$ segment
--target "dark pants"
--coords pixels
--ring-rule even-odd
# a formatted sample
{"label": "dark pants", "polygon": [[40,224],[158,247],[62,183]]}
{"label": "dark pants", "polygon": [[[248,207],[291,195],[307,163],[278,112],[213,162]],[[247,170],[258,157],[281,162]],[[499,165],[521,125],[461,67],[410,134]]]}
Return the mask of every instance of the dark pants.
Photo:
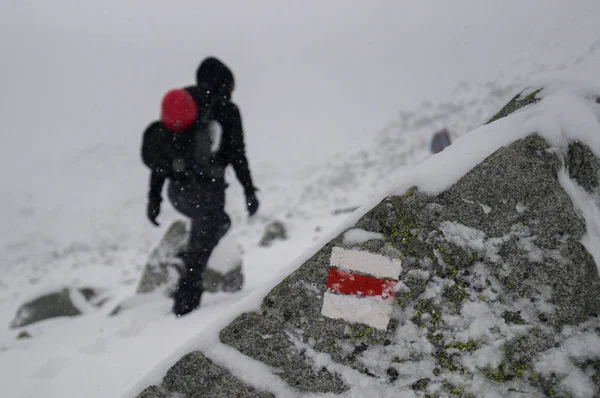
{"label": "dark pants", "polygon": [[191,219],[191,229],[187,249],[182,258],[185,265],[186,271],[179,279],[173,310],[176,315],[183,315],[198,307],[203,290],[203,274],[208,262],[210,255],[220,240],[230,228],[230,220],[224,210],[225,198],[225,182],[220,180],[194,183],[175,181],[171,182],[168,189],[168,197],[176,210]]}

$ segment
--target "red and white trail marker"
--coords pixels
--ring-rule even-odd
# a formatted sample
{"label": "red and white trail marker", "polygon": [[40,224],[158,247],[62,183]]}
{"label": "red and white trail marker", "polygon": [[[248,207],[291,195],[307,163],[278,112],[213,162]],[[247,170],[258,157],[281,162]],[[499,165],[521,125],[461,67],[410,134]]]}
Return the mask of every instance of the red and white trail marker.
{"label": "red and white trail marker", "polygon": [[379,329],[386,330],[391,316],[395,295],[395,290],[401,270],[401,261],[368,252],[334,247],[331,256],[328,280],[321,313],[323,316],[335,319],[342,319],[354,323],[363,323]]}

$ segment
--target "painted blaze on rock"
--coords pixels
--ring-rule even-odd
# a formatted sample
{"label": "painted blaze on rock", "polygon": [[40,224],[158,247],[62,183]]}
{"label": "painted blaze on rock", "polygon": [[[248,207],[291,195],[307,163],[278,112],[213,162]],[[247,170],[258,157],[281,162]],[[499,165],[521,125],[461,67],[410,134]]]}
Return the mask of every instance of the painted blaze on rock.
{"label": "painted blaze on rock", "polygon": [[[445,192],[432,197],[411,188],[405,195],[386,198],[354,226],[385,237],[347,246],[342,235],[332,240],[267,295],[259,311],[241,315],[219,333],[221,342],[272,368],[297,393],[350,393],[359,396],[479,397],[492,392],[499,396],[549,396],[594,397],[600,388],[600,280],[595,262],[581,243],[587,227],[557,179],[565,164],[600,164],[585,145],[558,156],[541,137],[534,135],[496,151]],[[336,250],[359,251],[402,261],[389,321],[384,331],[364,324],[325,317],[321,313],[331,274],[331,258]],[[568,171],[572,180],[585,182],[587,193],[599,195],[599,182],[581,167]],[[194,377],[231,377],[225,368],[215,376],[215,367],[195,368]],[[202,391],[162,385],[168,391],[177,391],[189,397],[202,396]],[[187,370],[185,357],[175,367]]]}
{"label": "painted blaze on rock", "polygon": [[362,323],[385,331],[389,322],[393,307],[397,279],[401,270],[401,261],[359,250],[349,250],[334,246],[332,253],[326,291],[323,298],[322,315],[334,319],[341,319],[353,323]]}

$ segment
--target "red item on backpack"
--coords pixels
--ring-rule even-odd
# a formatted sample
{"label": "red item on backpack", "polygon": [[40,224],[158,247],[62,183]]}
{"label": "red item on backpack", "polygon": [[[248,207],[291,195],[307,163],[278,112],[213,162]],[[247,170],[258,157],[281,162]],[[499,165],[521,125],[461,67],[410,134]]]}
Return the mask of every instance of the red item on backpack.
{"label": "red item on backpack", "polygon": [[190,127],[195,121],[198,115],[198,107],[192,96],[185,89],[173,89],[166,93],[162,100],[161,109],[161,120],[165,127],[176,132],[180,132]]}

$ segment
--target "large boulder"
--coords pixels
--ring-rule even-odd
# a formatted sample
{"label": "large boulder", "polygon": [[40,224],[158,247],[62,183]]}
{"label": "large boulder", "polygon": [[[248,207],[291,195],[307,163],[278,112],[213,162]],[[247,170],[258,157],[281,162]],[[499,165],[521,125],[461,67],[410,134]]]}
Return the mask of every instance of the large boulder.
{"label": "large boulder", "polygon": [[[557,148],[534,132],[498,150],[441,193],[429,194],[414,187],[399,195],[385,198],[347,231],[334,238],[265,296],[258,311],[243,313],[218,333],[224,355],[215,355],[215,348],[202,348],[182,357],[168,372],[160,385],[146,388],[138,397],[155,398],[179,394],[184,397],[223,396],[299,396],[310,393],[365,397],[599,397],[600,384],[600,278],[590,234],[590,223],[576,198],[596,198],[587,202],[598,208],[600,161],[584,142],[572,142]],[[537,101],[538,91],[515,97],[496,120]],[[243,377],[232,356],[262,369],[261,377]],[[275,377],[287,390],[265,381]]]}

